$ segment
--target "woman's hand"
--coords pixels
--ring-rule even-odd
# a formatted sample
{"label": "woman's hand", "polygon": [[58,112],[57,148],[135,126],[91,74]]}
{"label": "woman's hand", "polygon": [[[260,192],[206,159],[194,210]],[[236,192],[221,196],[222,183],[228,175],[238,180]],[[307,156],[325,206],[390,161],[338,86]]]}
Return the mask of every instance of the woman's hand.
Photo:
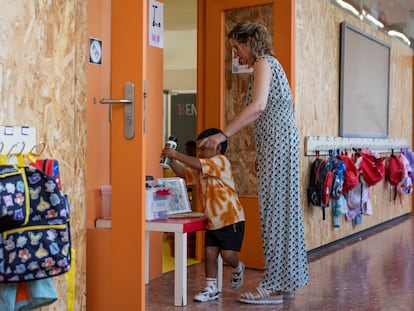
{"label": "woman's hand", "polygon": [[212,135],[205,138],[197,141],[197,146],[200,148],[209,148],[216,149],[217,146],[222,142],[226,140],[226,138],[222,133],[218,133],[213,135]]}

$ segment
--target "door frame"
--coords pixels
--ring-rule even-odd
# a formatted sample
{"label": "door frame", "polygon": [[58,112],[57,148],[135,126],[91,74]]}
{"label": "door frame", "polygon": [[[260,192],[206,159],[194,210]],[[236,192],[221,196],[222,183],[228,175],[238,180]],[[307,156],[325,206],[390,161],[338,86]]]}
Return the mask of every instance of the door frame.
{"label": "door frame", "polygon": [[[275,54],[283,67],[287,75],[294,97],[295,83],[295,26],[296,10],[295,0],[231,0],[227,1],[215,0],[198,0],[198,27],[197,66],[198,70],[197,79],[198,107],[197,132],[209,127],[220,127],[224,126],[224,89],[225,85],[224,60],[225,41],[226,35],[224,32],[224,14],[226,10],[269,4],[273,3],[274,9],[274,38],[273,42]],[[212,64],[208,61],[211,59],[219,60],[219,63]],[[207,21],[214,21],[207,27]]]}
{"label": "door frame", "polygon": [[[198,74],[197,79],[198,97],[197,132],[210,127],[223,128],[225,124],[225,51],[226,47],[225,18],[225,11],[229,10],[262,5],[273,4],[274,12],[273,46],[275,54],[285,70],[294,96],[295,84],[295,0],[230,0],[226,1],[216,0],[199,0],[198,23],[198,33],[197,62]],[[248,251],[241,250],[240,257],[249,268],[260,269],[264,268],[261,243],[256,243],[261,240],[260,225],[259,204],[257,196],[245,196],[241,195],[240,200],[244,208],[246,219],[246,228],[243,245],[248,245]]]}
{"label": "door frame", "polygon": [[111,139],[111,168],[112,202],[111,257],[110,273],[111,291],[111,310],[145,310],[145,264],[144,260],[145,238],[145,207],[145,180],[146,158],[144,124],[144,92],[143,83],[146,79],[146,69],[145,65],[146,51],[148,1],[140,1],[128,0],[120,1],[112,0],[112,38],[111,51],[112,55],[111,66],[111,95],[114,99],[123,98],[124,85],[128,80],[135,84],[135,135],[131,140],[124,137],[124,114],[122,105],[113,105],[112,114]]}

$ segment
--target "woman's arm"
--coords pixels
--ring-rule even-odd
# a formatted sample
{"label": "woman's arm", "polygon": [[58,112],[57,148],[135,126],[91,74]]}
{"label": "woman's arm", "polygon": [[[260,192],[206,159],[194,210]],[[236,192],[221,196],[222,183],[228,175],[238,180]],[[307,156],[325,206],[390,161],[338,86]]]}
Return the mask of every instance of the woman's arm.
{"label": "woman's arm", "polygon": [[235,134],[243,128],[255,121],[259,117],[266,107],[270,89],[270,85],[272,77],[272,73],[269,65],[266,59],[261,58],[254,64],[254,81],[252,91],[252,96],[251,103],[246,106],[223,130],[223,133],[219,133],[198,141],[198,145],[208,147],[215,148],[220,143]]}

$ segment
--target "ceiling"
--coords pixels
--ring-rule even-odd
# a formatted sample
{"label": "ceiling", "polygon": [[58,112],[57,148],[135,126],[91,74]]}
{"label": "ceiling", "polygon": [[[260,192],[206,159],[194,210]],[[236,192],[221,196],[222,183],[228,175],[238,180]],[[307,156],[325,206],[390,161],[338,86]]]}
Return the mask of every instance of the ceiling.
{"label": "ceiling", "polygon": [[387,30],[392,29],[403,32],[407,36],[411,38],[411,42],[414,37],[414,0],[359,0],[360,8],[370,8],[373,15],[379,19],[383,22]]}
{"label": "ceiling", "polygon": [[[414,0],[343,0],[351,4],[358,10],[362,11],[362,9],[369,10],[370,14],[382,21],[385,26],[385,30],[393,29],[402,32],[414,42]],[[164,14],[165,22],[164,26],[166,31],[171,31],[194,30],[197,26],[197,0],[165,0],[164,5]],[[329,0],[335,4],[336,0]]]}
{"label": "ceiling", "polygon": [[164,5],[164,29],[167,31],[193,30],[197,28],[197,0],[165,0]]}

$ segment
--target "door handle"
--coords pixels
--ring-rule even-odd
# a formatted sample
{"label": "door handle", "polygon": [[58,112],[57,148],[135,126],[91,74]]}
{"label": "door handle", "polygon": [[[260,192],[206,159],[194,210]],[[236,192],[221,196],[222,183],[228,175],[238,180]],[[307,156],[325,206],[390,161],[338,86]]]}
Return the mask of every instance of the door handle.
{"label": "door handle", "polygon": [[102,104],[124,104],[124,134],[127,139],[132,139],[135,134],[135,101],[134,97],[135,89],[133,82],[126,82],[124,86],[124,99],[101,99],[100,102]]}
{"label": "door handle", "polygon": [[132,101],[127,99],[101,99],[100,102],[102,104],[127,104],[132,103]]}

